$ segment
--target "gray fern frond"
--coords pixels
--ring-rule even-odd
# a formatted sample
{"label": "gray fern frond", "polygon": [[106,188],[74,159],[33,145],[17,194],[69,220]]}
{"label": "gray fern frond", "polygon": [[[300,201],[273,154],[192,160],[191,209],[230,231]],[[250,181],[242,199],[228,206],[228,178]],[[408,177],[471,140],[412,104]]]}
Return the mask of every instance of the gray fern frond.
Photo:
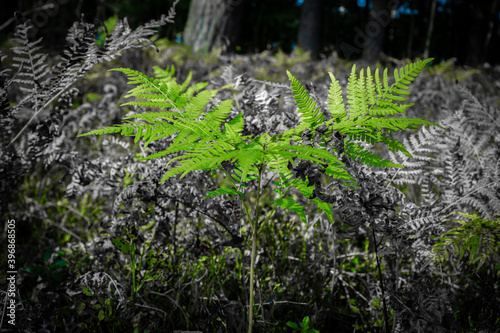
{"label": "gray fern frond", "polygon": [[82,17],[81,22],[76,22],[70,29],[66,38],[68,42],[61,56],[61,60],[51,69],[50,77],[45,55],[38,53],[40,49],[40,40],[29,42],[27,38],[27,33],[29,29],[29,21],[19,26],[17,34],[14,39],[21,44],[15,51],[17,56],[14,62],[19,69],[20,76],[14,79],[17,84],[34,88],[30,90],[22,90],[28,94],[16,106],[17,110],[26,103],[35,103],[35,112],[25,125],[10,142],[9,145],[16,141],[38,115],[63,94],[79,79],[83,77],[98,63],[112,60],[126,50],[132,48],[143,47],[144,43],[154,46],[153,42],[148,38],[156,32],[153,28],[159,27],[171,21],[175,12],[175,5],[179,1],[175,1],[168,16],[163,15],[160,20],[154,20],[133,30],[129,27],[126,19],[117,21],[115,28],[105,41],[102,47],[98,46],[95,39],[97,29],[94,24],[84,22]]}
{"label": "gray fern frond", "polygon": [[392,162],[402,165],[405,169],[399,169],[395,172],[390,181],[397,185],[421,183],[425,174],[439,172],[438,168],[430,164],[436,160],[435,156],[441,151],[436,144],[436,138],[443,136],[444,132],[442,128],[430,127],[422,127],[417,134],[403,140],[403,143],[410,155],[392,151],[389,152],[389,157]]}
{"label": "gray fern frond", "polygon": [[405,221],[398,226],[398,233],[403,235],[411,236],[420,239],[422,235],[440,234],[445,231],[442,221],[446,217],[446,213],[443,209],[443,202],[435,201],[428,205],[423,205],[419,207],[413,203],[409,202],[404,205],[400,214],[405,217]]}
{"label": "gray fern frond", "polygon": [[[500,132],[500,125],[496,120],[499,116],[497,108],[487,107],[468,92],[462,89],[461,94],[465,98],[459,110],[444,117],[439,123],[441,127],[421,128],[416,135],[404,140],[404,144],[412,155],[413,159],[400,153],[389,152],[390,159],[394,162],[402,164],[406,168],[397,170],[391,180],[395,184],[413,184],[420,189],[420,210],[423,214],[407,214],[406,221],[401,225],[405,229],[418,235],[423,230],[432,231],[436,234],[440,235],[433,250],[435,258],[442,260],[456,259],[465,260],[480,267],[492,254],[494,249],[498,249],[498,219],[494,220],[500,209],[500,145],[496,133]],[[455,213],[454,223],[460,223],[459,227],[447,227],[443,222],[448,214],[453,210],[462,212]],[[403,209],[403,215],[408,209]]]}
{"label": "gray fern frond", "polygon": [[264,80],[261,80],[253,78],[248,78],[248,81],[254,82],[259,84],[271,87],[273,87],[281,89],[288,91],[292,90],[291,89],[287,84],[277,82],[273,82]]}
{"label": "gray fern frond", "polygon": [[17,71],[12,79],[12,83],[19,84],[19,88],[25,95],[24,99],[18,104],[24,104],[29,100],[34,99],[35,103],[39,102],[39,95],[45,90],[50,78],[50,70],[47,62],[48,54],[41,53],[42,46],[40,45],[42,38],[32,42],[28,37],[29,31],[33,28],[29,20],[16,27],[16,31],[13,36],[12,40],[20,45],[12,47],[14,54],[12,67],[17,68]]}
{"label": "gray fern frond", "polygon": [[223,79],[224,85],[229,85],[235,83],[234,67],[231,63],[230,65],[224,67],[223,72],[222,70],[221,78]]}

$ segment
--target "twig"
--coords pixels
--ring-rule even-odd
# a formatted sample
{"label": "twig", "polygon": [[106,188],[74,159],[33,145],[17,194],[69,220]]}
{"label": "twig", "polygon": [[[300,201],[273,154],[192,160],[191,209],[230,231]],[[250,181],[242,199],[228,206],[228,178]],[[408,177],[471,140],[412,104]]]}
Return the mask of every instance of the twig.
{"label": "twig", "polygon": [[384,285],[383,278],[380,266],[380,262],[377,251],[377,245],[375,233],[373,228],[371,228],[373,237],[374,243],[375,254],[377,262],[377,266],[381,283],[381,287],[383,304],[383,308],[385,323],[385,329],[386,333],[389,333],[389,319],[386,302],[385,297],[385,290]]}
{"label": "twig", "polygon": [[[309,303],[296,302],[290,301],[274,301],[272,300],[268,302],[253,304],[256,306],[268,305],[281,304],[287,304],[304,305],[309,305]],[[244,306],[248,308],[250,306],[248,305]]]}

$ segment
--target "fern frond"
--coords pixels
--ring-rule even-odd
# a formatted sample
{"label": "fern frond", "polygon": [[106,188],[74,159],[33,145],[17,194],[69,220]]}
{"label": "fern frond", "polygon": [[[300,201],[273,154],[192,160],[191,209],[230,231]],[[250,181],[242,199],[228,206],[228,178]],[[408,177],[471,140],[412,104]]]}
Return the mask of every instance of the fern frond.
{"label": "fern frond", "polygon": [[[282,195],[291,187],[295,187],[306,197],[316,196],[331,203],[332,198],[322,192],[318,176],[321,171],[347,184],[356,186],[356,179],[350,175],[344,163],[337,156],[343,154],[368,165],[380,167],[400,167],[400,165],[383,159],[352,141],[359,140],[372,144],[379,142],[388,145],[390,149],[406,156],[411,155],[402,142],[388,137],[386,133],[414,128],[418,125],[436,125],[425,120],[376,117],[370,113],[370,107],[374,106],[400,110],[405,107],[395,104],[405,100],[407,84],[411,82],[420,65],[416,67],[407,67],[395,73],[396,84],[389,86],[386,70],[381,84],[377,71],[374,77],[369,69],[361,71],[358,77],[353,66],[348,88],[348,99],[349,113],[346,112],[338,80],[330,73],[332,81],[329,92],[329,108],[333,117],[325,123],[325,116],[316,105],[315,101],[293,75],[287,71],[291,84],[292,95],[298,106],[301,119],[297,127],[272,136],[267,133],[256,137],[242,136],[244,128],[244,115],[240,113],[227,123],[226,120],[232,109],[232,100],[224,100],[208,112],[203,111],[213,96],[213,91],[200,92],[194,98],[186,85],[180,86],[171,78],[172,72],[166,73],[164,78],[150,78],[136,71],[119,69],[130,77],[130,83],[139,84],[126,96],[146,99],[143,105],[173,108],[175,112],[152,112],[126,118],[127,124],[91,132],[91,134],[120,132],[129,135],[134,135],[136,141],[143,139],[148,143],[166,135],[174,135],[173,143],[166,149],[143,158],[148,160],[180,152],[184,154],[170,159],[166,165],[167,170],[160,182],[178,174],[182,177],[195,170],[209,170],[222,167],[224,162],[235,163],[235,174],[229,174],[240,188],[244,188],[246,183],[259,177],[265,168],[278,174],[280,182],[276,183],[280,188],[278,192]],[[303,208],[290,197],[278,199],[275,203],[281,207],[295,211],[305,220]],[[322,171],[315,170],[305,175],[302,165],[320,164]],[[212,196],[222,194],[240,194],[227,187],[208,194]],[[320,200],[317,205],[327,213],[332,222],[333,216],[330,207]],[[302,163],[291,172],[288,163],[294,164],[298,158]],[[269,96],[263,93],[262,104],[266,104]],[[300,138],[302,143],[296,144],[292,139]],[[379,114],[385,116],[388,112]]]}
{"label": "fern frond", "polygon": [[154,78],[151,78],[139,71],[125,68],[115,68],[110,71],[119,71],[125,73],[129,78],[128,84],[139,84],[135,88],[131,89],[125,97],[132,97],[146,99],[146,101],[134,101],[125,103],[121,105],[137,105],[146,107],[171,108],[181,110],[185,107],[189,100],[188,96],[183,94],[179,85],[174,81],[166,82],[162,80]]}
{"label": "fern frond", "polygon": [[394,167],[403,168],[402,165],[395,164],[388,160],[384,160],[379,156],[369,151],[364,148],[353,142],[349,142],[345,144],[345,153],[352,158],[356,159],[365,164],[369,165],[373,167]]}
{"label": "fern frond", "polygon": [[185,117],[192,120],[196,120],[203,113],[204,109],[210,100],[210,99],[214,97],[214,91],[204,90],[200,92],[193,98],[189,102],[186,106],[185,111]]}
{"label": "fern frond", "polygon": [[234,171],[235,171],[236,175],[231,175],[232,177],[237,183],[242,184],[240,187],[245,187],[247,186],[243,184],[245,183],[254,180],[258,178],[258,172],[259,174],[257,167],[252,165],[248,171],[246,177],[243,177],[243,174],[238,163],[234,163],[236,167]]}
{"label": "fern frond", "polygon": [[247,177],[248,173],[252,171],[254,165],[264,162],[264,155],[262,150],[258,148],[254,148],[246,149],[244,148],[240,150],[242,154],[238,156],[238,164],[240,168],[242,173],[241,178],[241,182],[244,182]]}
{"label": "fern frond", "polygon": [[226,124],[225,123],[225,128],[224,133],[230,138],[234,138],[238,137],[237,133],[241,133],[243,131],[244,127],[244,120],[242,112],[240,112],[237,117],[234,118]]}
{"label": "fern frond", "polygon": [[[35,101],[35,113],[12,140],[9,145],[13,143],[36,117],[63,94],[80,78],[84,77],[96,64],[114,59],[124,51],[131,48],[144,46],[140,43],[145,42],[150,45],[154,45],[148,38],[156,33],[152,28],[158,27],[172,21],[177,0],[170,9],[168,16],[163,15],[160,21],[153,20],[147,24],[134,30],[129,29],[126,19],[118,20],[112,33],[107,38],[102,48],[97,45],[95,38],[97,31],[95,25],[84,22],[83,16],[81,22],[75,22],[69,31],[66,39],[68,43],[64,51],[61,55],[61,60],[52,68],[50,80],[46,79],[48,71],[45,62],[46,57],[42,55],[31,55],[32,75],[29,75],[36,88],[17,105],[17,109],[27,102]],[[31,43],[23,36],[18,35],[24,40],[23,44],[36,51],[40,49],[39,40]],[[21,26],[23,35],[28,31],[27,23]],[[19,48],[21,52],[26,51]]]}
{"label": "fern frond", "polygon": [[46,88],[49,83],[50,77],[50,72],[47,62],[48,54],[38,52],[42,49],[41,43],[42,37],[35,41],[31,42],[28,37],[29,31],[33,28],[29,20],[17,26],[12,40],[20,45],[12,47],[14,54],[12,67],[17,69],[16,75],[12,78],[12,82],[18,84],[20,89],[26,96],[18,105],[34,101],[36,106],[43,98],[42,93]]}
{"label": "fern frond", "polygon": [[349,110],[349,118],[355,120],[357,117],[365,115],[368,111],[368,106],[367,101],[369,97],[366,90],[366,83],[364,75],[364,69],[360,69],[359,77],[356,76],[356,67],[357,66],[353,65],[350,77],[349,76],[347,91],[348,89],[348,103],[350,107]]}
{"label": "fern frond", "polygon": [[298,130],[302,130],[306,128],[313,129],[320,125],[324,122],[324,116],[317,106],[315,101],[308,95],[306,90],[300,82],[287,70],[287,74],[291,82],[292,93],[299,109],[299,113],[301,113],[301,122],[297,128]]}
{"label": "fern frond", "polygon": [[466,252],[468,253],[468,263],[477,265],[476,272],[487,259],[496,253],[500,244],[500,220],[484,219],[476,214],[475,215],[457,212],[467,220],[452,220],[460,226],[453,228],[439,237],[432,251],[436,254],[436,260],[448,260],[453,256],[462,261]]}
{"label": "fern frond", "polygon": [[282,198],[272,201],[284,209],[288,209],[297,213],[303,222],[306,223],[307,221],[304,211],[304,207],[297,203],[295,201],[293,197],[284,197],[286,198]]}
{"label": "fern frond", "polygon": [[209,112],[204,116],[204,120],[200,122],[200,126],[209,128],[213,132],[222,135],[220,128],[219,128],[224,120],[226,119],[227,115],[231,112],[233,100],[223,100],[219,105]]}
{"label": "fern frond", "polygon": [[[394,74],[395,83],[389,87],[387,69],[384,70],[383,75],[383,80],[381,83],[378,68],[375,72],[375,90],[371,85],[367,85],[369,100],[376,89],[378,94],[375,98],[375,103],[370,106],[369,113],[373,116],[378,116],[393,115],[399,113],[405,113],[405,109],[411,106],[413,104],[401,104],[407,100],[407,96],[410,95],[409,86],[421,72],[426,65],[434,59],[430,58],[423,61],[418,61],[415,63],[409,64],[399,70],[395,69]],[[402,102],[399,104],[396,102]]]}
{"label": "fern frond", "polygon": [[[169,65],[164,69],[163,69],[158,66],[153,66],[153,70],[156,78],[168,82],[173,81],[176,79],[174,78],[175,72],[175,67],[173,64],[169,69]],[[191,70],[190,73],[192,74]]]}
{"label": "fern frond", "polygon": [[331,72],[328,72],[330,77],[332,82],[331,82],[329,91],[328,96],[328,108],[330,109],[332,117],[339,120],[339,123],[343,118],[347,116],[347,112],[346,112],[343,100],[341,88],[339,82]]}
{"label": "fern frond", "polygon": [[[403,140],[403,145],[406,149],[408,153],[401,154],[402,150],[391,149],[389,153],[390,160],[393,162],[404,166],[404,169],[399,169],[393,176],[391,181],[399,185],[406,183],[420,183],[421,181],[420,176],[431,170],[427,169],[422,168],[435,160],[435,156],[441,151],[436,147],[435,138],[444,133],[440,128],[428,127],[430,128],[422,127],[417,133],[409,138]],[[398,153],[394,154],[392,150]]]}
{"label": "fern frond", "polygon": [[133,134],[137,127],[132,124],[119,124],[113,126],[91,131],[83,134],[78,135],[78,137],[81,137],[91,135],[101,135],[106,134],[121,133],[121,135],[127,135],[129,136]]}

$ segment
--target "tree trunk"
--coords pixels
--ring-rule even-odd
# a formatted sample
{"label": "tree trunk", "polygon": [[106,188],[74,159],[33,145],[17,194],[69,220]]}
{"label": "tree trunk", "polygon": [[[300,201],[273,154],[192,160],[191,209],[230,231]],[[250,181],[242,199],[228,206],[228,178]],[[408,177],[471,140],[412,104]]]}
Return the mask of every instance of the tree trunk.
{"label": "tree trunk", "polygon": [[430,13],[429,26],[426,38],[424,51],[423,56],[424,59],[427,59],[429,56],[429,52],[430,42],[432,35],[433,31],[435,14],[437,1],[433,0],[432,2],[431,9]]}
{"label": "tree trunk", "polygon": [[496,13],[498,13],[497,7],[498,5],[498,0],[494,0],[491,4],[490,15],[487,34],[485,40],[483,48],[483,51],[481,59],[482,62],[485,62],[488,54],[488,50],[493,32],[496,17],[497,17]]}
{"label": "tree trunk", "polygon": [[300,24],[298,38],[298,46],[310,53],[312,59],[318,59],[319,43],[319,39],[321,20],[323,4],[323,0],[305,0],[302,6]]}
{"label": "tree trunk", "polygon": [[471,66],[477,66],[480,62],[483,49],[486,38],[487,30],[487,26],[489,15],[488,11],[490,10],[491,3],[487,0],[482,0],[472,1],[470,0],[465,2],[464,6],[468,6],[467,16],[470,18],[469,23],[469,27],[467,30],[467,35],[465,64]]}
{"label": "tree trunk", "polygon": [[192,47],[194,52],[202,51],[209,52],[220,47],[224,51],[232,51],[239,37],[240,29],[240,25],[247,0],[192,0],[190,6],[187,23],[183,35],[184,43]]}
{"label": "tree trunk", "polygon": [[[388,0],[373,0],[373,6],[370,14],[370,18],[363,31],[357,27],[356,36],[357,39],[361,38],[365,40],[363,50],[362,58],[371,63],[375,62],[379,59],[383,49],[386,30],[391,21],[391,10],[394,8],[390,8]],[[390,2],[394,4],[394,1]]]}

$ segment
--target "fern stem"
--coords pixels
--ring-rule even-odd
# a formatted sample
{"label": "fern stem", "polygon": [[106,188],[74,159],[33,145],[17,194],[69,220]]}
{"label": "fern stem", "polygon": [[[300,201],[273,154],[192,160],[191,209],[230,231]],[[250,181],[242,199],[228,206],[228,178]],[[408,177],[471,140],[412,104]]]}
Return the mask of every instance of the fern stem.
{"label": "fern stem", "polygon": [[262,175],[264,171],[264,167],[259,168],[259,178],[257,190],[257,195],[255,208],[254,215],[254,221],[251,225],[252,229],[252,247],[251,256],[250,279],[250,288],[249,299],[250,303],[249,308],[249,322],[248,333],[252,333],[253,321],[254,292],[255,259],[256,257],[256,246],[258,233],[259,209],[260,192],[261,188],[262,179]]}
{"label": "fern stem", "polygon": [[374,247],[377,264],[378,271],[381,284],[381,288],[383,305],[383,310],[385,322],[385,331],[389,333],[389,319],[386,302],[385,297],[385,291],[382,272],[381,273],[380,261],[378,256],[377,247],[378,247],[374,230],[371,227],[374,244]]}
{"label": "fern stem", "polygon": [[[240,195],[239,195],[241,203],[249,221],[251,221],[251,218],[250,213],[243,199],[245,199]],[[223,170],[226,175],[227,179],[229,179],[234,187],[240,189],[236,184],[231,176],[227,171],[223,165],[222,168]]]}
{"label": "fern stem", "polygon": [[71,86],[77,80],[75,80],[62,89],[47,102],[38,110],[35,113],[29,120],[25,125],[11,141],[7,146],[6,148],[13,144],[26,129],[29,125],[37,116],[40,113],[45,109],[57,98]]}
{"label": "fern stem", "polygon": [[250,279],[250,288],[249,299],[250,303],[249,310],[249,322],[248,333],[252,333],[253,321],[253,317],[254,295],[254,278],[255,270],[254,265],[255,267],[256,248],[257,232],[257,228],[255,227],[253,228],[252,239],[252,249],[251,256]]}
{"label": "fern stem", "polygon": [[453,206],[457,204],[464,199],[468,197],[481,189],[489,186],[492,185],[499,183],[499,181],[494,181],[492,182],[487,184],[483,186],[479,187],[465,195],[460,198],[461,199],[456,200],[440,211],[444,212]]}

